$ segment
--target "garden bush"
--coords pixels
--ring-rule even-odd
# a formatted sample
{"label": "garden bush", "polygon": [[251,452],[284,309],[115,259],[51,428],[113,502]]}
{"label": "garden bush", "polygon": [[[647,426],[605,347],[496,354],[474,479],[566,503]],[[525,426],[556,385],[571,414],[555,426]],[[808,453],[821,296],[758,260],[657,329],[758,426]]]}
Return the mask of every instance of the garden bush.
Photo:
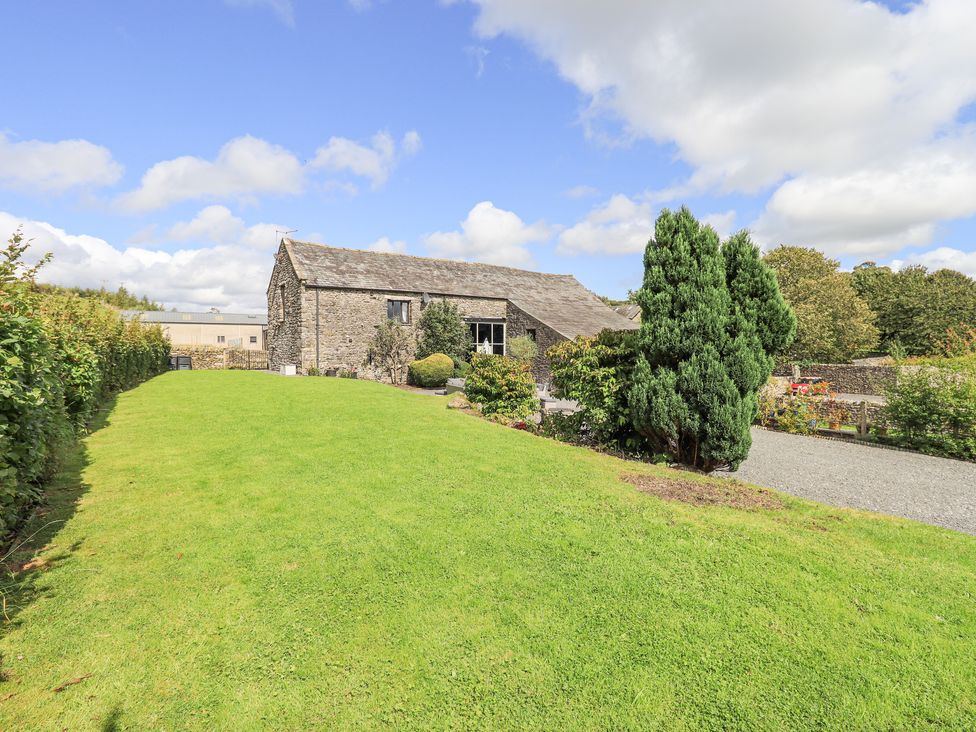
{"label": "garden bush", "polygon": [[515,359],[530,364],[535,360],[538,355],[539,351],[537,343],[531,338],[527,336],[520,336],[510,339],[508,346],[508,354]]}
{"label": "garden bush", "polygon": [[482,412],[487,416],[497,413],[510,418],[521,419],[529,417],[538,407],[535,382],[527,364],[505,356],[490,354],[473,354],[471,361],[471,370],[465,380],[465,395],[470,401],[481,405]]}
{"label": "garden bush", "polygon": [[603,331],[595,338],[579,337],[572,341],[564,341],[547,350],[553,383],[559,396],[578,401],[580,419],[576,422],[580,428],[589,431],[597,442],[611,448],[630,451],[639,451],[645,440],[634,429],[627,399],[636,356],[633,345],[633,334],[625,332]]}
{"label": "garden bush", "polygon": [[899,367],[898,377],[886,388],[886,404],[881,413],[890,429],[890,439],[903,446],[934,454],[972,460],[976,459],[976,374],[965,369],[923,367]]}
{"label": "garden bush", "polygon": [[38,290],[33,277],[46,260],[31,268],[21,262],[27,247],[18,231],[0,255],[0,536],[12,528],[26,506],[39,497],[42,483],[55,467],[60,446],[84,430],[101,401],[114,392],[129,387],[167,368],[169,345],[158,326],[146,328],[137,322],[124,322],[118,310],[97,301],[59,290]]}
{"label": "garden bush", "polygon": [[811,397],[800,395],[792,396],[765,394],[759,398],[759,406],[756,421],[762,426],[794,434],[812,434],[816,431],[817,423],[817,410]]}
{"label": "garden bush", "polygon": [[414,361],[408,365],[409,378],[412,384],[423,387],[443,387],[454,372],[454,360],[449,356],[442,353],[435,353],[423,359]]}

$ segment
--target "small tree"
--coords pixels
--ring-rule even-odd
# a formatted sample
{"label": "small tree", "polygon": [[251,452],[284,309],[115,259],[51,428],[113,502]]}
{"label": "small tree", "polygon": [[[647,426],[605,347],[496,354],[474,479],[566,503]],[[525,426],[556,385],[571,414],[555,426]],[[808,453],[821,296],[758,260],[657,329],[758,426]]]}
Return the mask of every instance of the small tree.
{"label": "small tree", "polygon": [[418,321],[418,339],[416,355],[418,360],[437,353],[442,353],[450,356],[457,363],[468,360],[471,343],[469,326],[463,321],[456,305],[447,301],[436,301],[427,305],[423,310]]}
{"label": "small tree", "polygon": [[405,375],[405,369],[414,347],[413,338],[408,330],[392,319],[389,319],[378,327],[373,339],[370,349],[370,354],[373,360],[379,364],[390,377],[392,383],[396,384],[402,382]]}
{"label": "small tree", "polygon": [[512,358],[524,363],[531,364],[539,354],[538,344],[528,336],[519,336],[510,340],[508,344],[508,353]]}

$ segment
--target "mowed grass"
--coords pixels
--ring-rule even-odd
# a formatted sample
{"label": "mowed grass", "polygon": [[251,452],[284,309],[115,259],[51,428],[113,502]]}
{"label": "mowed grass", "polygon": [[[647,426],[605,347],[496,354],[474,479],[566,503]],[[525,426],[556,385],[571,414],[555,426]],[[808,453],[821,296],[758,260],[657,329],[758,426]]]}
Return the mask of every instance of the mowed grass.
{"label": "mowed grass", "polygon": [[[104,427],[88,437],[78,507],[39,555],[49,566],[20,573],[7,586],[10,619],[0,646],[5,679],[0,685],[0,729],[546,729],[939,729],[976,727],[976,539],[948,530],[786,498],[785,510],[751,511],[663,502],[618,479],[622,472],[665,470],[628,463],[446,410],[444,400],[366,382],[235,372],[173,372],[120,396]],[[74,498],[70,462],[37,529]]]}

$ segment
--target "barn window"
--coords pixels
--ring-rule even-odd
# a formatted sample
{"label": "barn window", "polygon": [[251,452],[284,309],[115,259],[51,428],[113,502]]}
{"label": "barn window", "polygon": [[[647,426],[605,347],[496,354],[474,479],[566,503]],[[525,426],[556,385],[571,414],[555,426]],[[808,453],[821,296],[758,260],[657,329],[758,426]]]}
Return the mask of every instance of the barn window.
{"label": "barn window", "polygon": [[281,284],[279,288],[279,305],[278,309],[279,313],[279,321],[283,321],[285,318],[285,285]]}
{"label": "barn window", "polygon": [[484,350],[484,345],[487,340],[490,352],[500,355],[505,355],[505,323],[469,322],[472,345],[472,350]]}
{"label": "barn window", "polygon": [[387,300],[387,318],[402,324],[410,324],[410,300]]}
{"label": "barn window", "polygon": [[536,329],[532,328],[528,328],[530,329],[526,329],[526,333],[527,337],[531,339],[534,343],[537,339],[537,334]]}

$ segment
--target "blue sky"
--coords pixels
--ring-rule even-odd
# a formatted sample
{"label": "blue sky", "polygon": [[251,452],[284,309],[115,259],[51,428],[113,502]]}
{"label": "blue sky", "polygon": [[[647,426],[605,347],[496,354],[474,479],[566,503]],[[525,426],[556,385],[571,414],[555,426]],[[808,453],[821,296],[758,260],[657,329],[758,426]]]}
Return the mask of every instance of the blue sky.
{"label": "blue sky", "polygon": [[976,27],[976,4],[955,0],[879,5],[851,0],[744,0],[736,5],[706,0],[692,8],[677,0],[415,2],[324,0],[198,0],[194,2],[62,2],[3,4],[0,21],[12,43],[0,75],[6,100],[0,113],[0,229],[23,226],[36,248],[56,254],[44,277],[67,284],[125,286],[176,307],[261,310],[277,229],[299,229],[294,237],[337,245],[470,259],[573,274],[597,293],[620,297],[641,281],[641,248],[661,207],[686,204],[724,233],[747,226],[765,247],[784,242],[818,247],[850,266],[864,259],[954,267],[976,275],[976,54],[962,29]]}

